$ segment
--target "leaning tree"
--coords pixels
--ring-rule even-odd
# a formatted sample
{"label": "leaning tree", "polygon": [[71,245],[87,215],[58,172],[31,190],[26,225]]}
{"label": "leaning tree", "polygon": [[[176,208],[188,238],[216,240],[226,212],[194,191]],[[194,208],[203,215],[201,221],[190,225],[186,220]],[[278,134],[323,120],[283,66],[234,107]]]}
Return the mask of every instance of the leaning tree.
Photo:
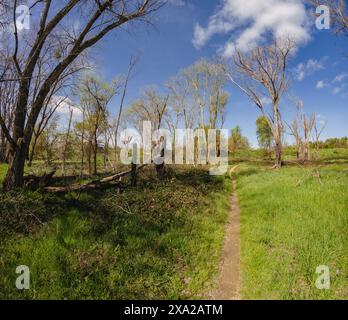
{"label": "leaning tree", "polygon": [[[3,184],[5,190],[9,190],[23,185],[24,167],[36,123],[41,111],[52,88],[64,72],[88,49],[94,46],[115,29],[121,30],[132,21],[143,21],[163,4],[161,0],[65,0],[61,1],[43,0],[35,1],[30,9],[31,19],[31,30],[18,30],[16,12],[18,0],[4,0],[7,16],[12,17],[12,27],[13,33],[10,40],[11,55],[5,59],[10,61],[16,73],[17,85],[16,103],[13,109],[13,129],[9,130],[2,125],[9,147],[10,166]],[[51,50],[52,63],[48,64],[45,76],[36,90],[35,99],[30,99],[33,89],[32,82],[37,75],[38,63],[47,50]],[[56,46],[51,47],[52,41]]]}

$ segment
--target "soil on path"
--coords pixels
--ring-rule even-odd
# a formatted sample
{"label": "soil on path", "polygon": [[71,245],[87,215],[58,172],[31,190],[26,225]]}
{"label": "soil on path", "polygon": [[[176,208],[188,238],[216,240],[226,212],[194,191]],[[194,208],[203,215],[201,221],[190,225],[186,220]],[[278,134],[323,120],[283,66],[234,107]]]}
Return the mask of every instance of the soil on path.
{"label": "soil on path", "polygon": [[213,300],[241,300],[240,293],[240,209],[238,199],[236,192],[236,182],[233,180],[233,185],[234,191],[231,197],[231,206],[229,220],[226,228],[223,252],[219,275],[217,279],[215,289],[209,294],[209,298]]}

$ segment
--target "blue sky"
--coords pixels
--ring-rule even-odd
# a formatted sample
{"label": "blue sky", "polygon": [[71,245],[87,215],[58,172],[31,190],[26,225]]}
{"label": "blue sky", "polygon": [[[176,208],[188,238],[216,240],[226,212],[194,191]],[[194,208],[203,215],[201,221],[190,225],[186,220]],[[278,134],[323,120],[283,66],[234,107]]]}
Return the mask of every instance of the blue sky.
{"label": "blue sky", "polygon": [[[194,0],[190,1],[176,0],[171,0],[169,4],[162,8],[156,15],[152,21],[153,25],[135,24],[131,26],[127,32],[116,32],[106,38],[93,52],[98,70],[103,76],[105,80],[109,80],[118,75],[126,72],[131,55],[138,56],[139,60],[128,91],[127,103],[137,98],[143,89],[151,85],[155,85],[161,90],[165,90],[165,82],[180,70],[192,64],[197,60],[203,57],[209,58],[217,54],[230,41],[238,41],[238,36],[246,29],[250,28],[250,24],[244,23],[223,31],[212,30],[210,20],[224,9],[220,0]],[[314,112],[322,118],[328,121],[328,126],[322,138],[348,136],[348,110],[347,106],[348,94],[348,46],[346,38],[333,35],[330,31],[324,30],[320,31],[310,26],[306,30],[308,39],[304,39],[296,55],[292,60],[289,68],[294,78],[290,92],[304,101],[306,113]],[[228,106],[228,118],[225,127],[230,128],[240,125],[244,133],[256,147],[255,121],[259,114],[255,106],[240,92],[229,83],[226,90],[231,94]],[[284,99],[282,106],[284,118],[290,120],[294,112],[294,107],[289,99]],[[198,48],[193,43],[198,24],[208,36]],[[118,102],[116,97],[111,106],[112,113],[117,113]],[[307,22],[311,24],[315,18],[309,17]],[[280,28],[275,21],[274,32]],[[236,3],[240,0],[229,0]],[[239,33],[234,32],[238,28]],[[306,37],[301,33],[302,38]]]}

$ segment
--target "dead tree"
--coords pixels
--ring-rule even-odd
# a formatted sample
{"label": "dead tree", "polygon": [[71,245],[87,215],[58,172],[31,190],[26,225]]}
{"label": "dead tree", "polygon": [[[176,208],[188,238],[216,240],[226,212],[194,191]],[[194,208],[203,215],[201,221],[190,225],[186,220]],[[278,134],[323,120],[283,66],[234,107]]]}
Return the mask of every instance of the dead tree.
{"label": "dead tree", "polygon": [[312,131],[315,123],[315,116],[313,112],[309,117],[304,113],[303,108],[303,101],[296,101],[297,115],[290,125],[288,125],[291,133],[295,139],[297,150],[297,160],[303,161],[307,161],[311,160],[310,144]]}
{"label": "dead tree", "polygon": [[[284,128],[282,119],[280,106],[281,100],[289,87],[289,80],[287,72],[288,61],[295,46],[292,40],[289,39],[281,41],[276,41],[271,46],[259,47],[251,51],[251,53],[244,53],[237,51],[235,56],[234,63],[236,70],[236,74],[241,75],[239,80],[234,76],[232,72],[227,72],[229,78],[241,91],[245,93],[258,108],[270,125],[275,146],[275,163],[274,168],[280,168],[282,165],[282,139]],[[270,110],[267,110],[267,101],[271,105]]]}
{"label": "dead tree", "polygon": [[314,125],[313,130],[314,128],[314,141],[316,149],[316,152],[319,153],[320,147],[320,139],[328,123],[328,121],[322,121],[320,124],[317,118],[315,118]]}
{"label": "dead tree", "polygon": [[123,90],[120,104],[119,108],[119,112],[117,117],[114,135],[115,140],[115,144],[114,157],[115,157],[114,162],[115,160],[114,166],[114,170],[116,170],[117,160],[118,162],[117,153],[117,143],[119,127],[124,105],[124,103],[131,74],[136,64],[137,60],[132,57],[130,60],[127,74],[124,82],[124,86]]}

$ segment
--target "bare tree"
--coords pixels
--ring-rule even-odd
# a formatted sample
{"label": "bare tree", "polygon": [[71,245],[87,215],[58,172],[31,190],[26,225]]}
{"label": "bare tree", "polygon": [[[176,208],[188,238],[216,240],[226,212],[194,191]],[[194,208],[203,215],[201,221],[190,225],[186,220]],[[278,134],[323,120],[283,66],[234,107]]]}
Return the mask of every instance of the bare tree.
{"label": "bare tree", "polygon": [[[69,66],[89,48],[95,45],[113,30],[121,27],[131,21],[142,20],[152,12],[158,9],[162,2],[158,0],[126,1],[115,1],[111,0],[97,1],[69,0],[57,2],[53,5],[51,0],[36,1],[35,12],[41,16],[36,32],[31,31],[25,40],[19,36],[16,23],[16,14],[17,0],[4,1],[9,7],[7,14],[11,14],[13,18],[14,33],[12,39],[12,50],[11,62],[15,69],[18,80],[18,88],[14,110],[13,129],[11,134],[7,127],[6,139],[9,143],[10,155],[10,166],[3,184],[6,191],[23,185],[24,167],[36,122],[46,99],[52,87]],[[36,76],[38,61],[52,40],[59,50],[55,52],[55,62],[48,67],[47,75],[38,88],[35,100],[30,101],[32,86],[32,79]],[[79,17],[80,27],[68,30],[67,26],[71,17]]]}
{"label": "bare tree", "polygon": [[[8,142],[7,137],[9,137],[11,132],[13,128],[13,107],[15,103],[17,88],[17,83],[14,81],[4,81],[0,83],[0,162],[8,162],[9,143]],[[3,72],[3,77],[12,77],[14,74],[14,70],[9,66],[5,66]]]}
{"label": "bare tree", "polygon": [[[142,132],[142,129],[144,121],[151,121],[154,130],[164,129],[162,128],[169,122],[165,120],[170,116],[168,112],[168,107],[169,95],[163,96],[157,93],[155,89],[147,89],[141,98],[134,102],[128,109],[127,116],[128,122],[134,126],[138,131],[138,132]],[[158,153],[156,156],[164,158],[165,145],[166,141],[165,142],[161,136],[159,141],[153,141],[152,150]],[[160,164],[156,164],[156,171],[161,178],[164,170],[164,163]]]}
{"label": "bare tree", "polygon": [[29,156],[28,167],[32,166],[32,163],[34,159],[35,151],[37,143],[38,140],[40,136],[44,131],[48,125],[50,121],[55,114],[57,109],[64,104],[67,99],[67,97],[56,97],[55,99],[49,98],[51,99],[47,99],[47,101],[44,105],[40,113],[40,115],[38,119],[37,124],[34,129],[30,152],[29,151]]}
{"label": "bare tree", "polygon": [[190,84],[187,78],[186,78],[181,71],[177,76],[172,77],[167,83],[167,87],[170,93],[170,104],[175,114],[175,120],[174,120],[176,128],[182,116],[185,128],[185,129],[192,128],[194,120],[194,115],[189,108],[189,104]]}
{"label": "bare tree", "polygon": [[320,139],[328,123],[328,121],[321,121],[319,120],[318,122],[318,117],[315,117],[314,126],[314,141],[317,153],[319,152],[320,148]]}
{"label": "bare tree", "polygon": [[130,106],[127,111],[127,121],[131,124],[140,132],[142,132],[143,124],[144,121],[151,121],[154,130],[160,129],[165,122],[165,118],[169,116],[167,108],[168,104],[169,96],[163,96],[158,93],[154,88],[150,88],[145,91],[139,99],[133,102]]}
{"label": "bare tree", "polygon": [[118,91],[120,83],[117,79],[110,85],[101,81],[98,77],[91,75],[87,75],[81,82],[79,86],[80,96],[80,103],[83,107],[84,117],[85,118],[83,126],[84,130],[83,135],[88,132],[88,145],[87,149],[88,171],[90,176],[92,172],[91,163],[91,157],[93,154],[93,174],[97,176],[97,157],[99,145],[98,140],[100,134],[106,132],[108,127],[108,106],[111,100]]}
{"label": "bare tree", "polygon": [[[282,41],[276,41],[271,45],[257,48],[248,53],[244,53],[237,51],[235,56],[234,63],[236,70],[241,77],[238,81],[231,72],[227,72],[229,79],[250,98],[252,102],[256,105],[270,125],[275,145],[275,168],[280,168],[282,165],[282,147],[283,125],[281,114],[280,105],[281,100],[289,87],[289,79],[287,75],[287,69],[288,61],[294,48],[294,43],[289,39]],[[267,100],[270,102],[271,110],[267,109]]]}
{"label": "bare tree", "polygon": [[189,92],[191,95],[191,108],[199,111],[199,119],[198,126],[203,129],[207,127],[214,129],[218,127],[219,120],[221,128],[224,121],[225,106],[226,107],[228,100],[228,95],[224,89],[227,79],[224,67],[221,63],[217,63],[202,59],[191,66],[183,70],[184,80],[185,81],[182,87],[185,88],[185,83],[187,81],[189,85]]}
{"label": "bare tree", "polygon": [[303,102],[298,100],[296,102],[297,114],[296,118],[292,122],[288,127],[289,127],[291,134],[294,136],[297,148],[297,159],[302,161],[306,161],[311,160],[310,146],[311,138],[312,131],[315,123],[315,116],[313,112],[309,117],[304,113],[303,108]]}
{"label": "bare tree", "polygon": [[124,105],[124,103],[131,74],[137,62],[137,60],[132,57],[130,60],[127,74],[125,78],[124,84],[123,91],[120,103],[119,110],[117,118],[115,125],[115,130],[114,134],[115,146],[114,155],[115,157],[114,170],[116,170],[117,160],[118,162],[117,155],[117,145],[118,133],[121,119]]}

